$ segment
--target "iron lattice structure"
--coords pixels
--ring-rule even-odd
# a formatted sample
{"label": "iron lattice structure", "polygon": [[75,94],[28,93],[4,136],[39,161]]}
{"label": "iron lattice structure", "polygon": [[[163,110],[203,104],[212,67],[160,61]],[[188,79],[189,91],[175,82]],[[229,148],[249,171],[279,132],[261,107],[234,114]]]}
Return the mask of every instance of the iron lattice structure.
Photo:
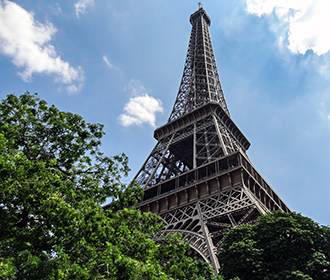
{"label": "iron lattice structure", "polygon": [[201,6],[197,11],[191,15],[190,20],[192,28],[184,71],[178,94],[171,114],[167,124],[155,130],[154,137],[158,142],[134,179],[138,183],[144,188],[144,197],[139,207],[144,211],[151,211],[159,215],[164,219],[166,226],[155,238],[160,239],[165,235],[172,232],[180,232],[195,251],[218,272],[219,264],[217,257],[217,249],[222,236],[227,229],[241,224],[254,222],[258,216],[271,211],[290,211],[285,204],[259,174],[252,165],[246,153],[250,143],[231,119],[224,97],[219,78],[209,32],[210,18]]}

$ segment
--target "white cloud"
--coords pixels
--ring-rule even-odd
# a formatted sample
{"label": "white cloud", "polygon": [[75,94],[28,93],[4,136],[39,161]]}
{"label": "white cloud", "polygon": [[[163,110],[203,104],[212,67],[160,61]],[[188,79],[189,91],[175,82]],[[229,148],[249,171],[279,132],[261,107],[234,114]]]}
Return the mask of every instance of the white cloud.
{"label": "white cloud", "polygon": [[139,81],[135,80],[131,80],[127,88],[128,92],[134,97],[131,97],[124,107],[123,113],[119,117],[119,122],[125,127],[133,125],[143,125],[141,124],[146,123],[155,128],[156,122],[156,113],[163,112],[163,109],[161,101],[149,95],[148,92],[143,85]]}
{"label": "white cloud", "polygon": [[110,61],[106,55],[105,54],[102,58],[104,62],[107,66],[109,69],[114,69],[115,67],[114,66]]}
{"label": "white cloud", "polygon": [[87,9],[93,7],[95,3],[95,0],[78,0],[74,5],[76,16],[79,17],[81,15],[86,13]]}
{"label": "white cloud", "polygon": [[248,12],[257,16],[270,16],[275,17],[278,21],[278,26],[274,30],[277,34],[279,39],[280,45],[284,45],[283,40],[285,37],[287,45],[290,51],[297,54],[305,54],[307,50],[311,50],[316,54],[320,56],[326,53],[330,50],[330,38],[328,28],[330,25],[330,18],[329,14],[330,8],[330,0],[246,0],[246,7]]}
{"label": "white cloud", "polygon": [[4,0],[0,2],[0,52],[9,57],[16,66],[24,70],[18,74],[25,80],[29,80],[34,73],[54,74],[57,81],[65,85],[70,92],[78,91],[82,87],[83,77],[82,69],[79,67],[75,68],[61,58],[56,52],[55,48],[50,42],[56,32],[56,28],[50,23],[43,24],[35,20],[33,14],[28,12],[20,6],[10,1]]}
{"label": "white cloud", "polygon": [[156,123],[156,112],[164,112],[160,100],[146,94],[142,96],[132,97],[124,107],[124,113],[119,116],[120,123],[124,126],[139,125],[146,123],[154,127],[155,127]]}

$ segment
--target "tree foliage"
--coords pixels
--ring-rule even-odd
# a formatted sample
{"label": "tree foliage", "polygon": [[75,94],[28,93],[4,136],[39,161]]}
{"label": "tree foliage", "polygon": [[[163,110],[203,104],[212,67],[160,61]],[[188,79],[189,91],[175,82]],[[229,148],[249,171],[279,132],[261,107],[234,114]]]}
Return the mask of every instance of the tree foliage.
{"label": "tree foliage", "polygon": [[[214,278],[209,266],[187,254],[188,245],[176,236],[171,236],[161,244],[152,240],[153,235],[163,226],[160,218],[150,213],[142,213],[134,207],[141,196],[142,190],[136,185],[125,186],[122,182],[122,177],[128,174],[127,158],[123,155],[108,157],[100,151],[101,139],[104,134],[102,125],[88,123],[79,115],[61,111],[35,96],[27,93],[18,97],[10,94],[0,104],[0,279],[210,279]],[[107,197],[111,197],[112,203],[106,211],[100,206]]]}
{"label": "tree foliage", "polygon": [[293,213],[285,213],[277,212],[260,217],[256,224],[250,225],[243,225],[233,229],[226,234],[222,242],[219,255],[224,279],[233,279],[236,277],[241,280],[253,279],[258,280],[280,280],[284,279],[297,280],[323,280],[330,279],[330,228],[319,225],[310,219],[299,214]]}

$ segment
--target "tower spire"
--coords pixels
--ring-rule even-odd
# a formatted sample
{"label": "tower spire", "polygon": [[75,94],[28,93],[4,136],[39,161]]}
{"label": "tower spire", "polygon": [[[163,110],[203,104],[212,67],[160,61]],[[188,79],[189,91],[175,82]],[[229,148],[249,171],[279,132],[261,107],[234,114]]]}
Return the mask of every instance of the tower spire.
{"label": "tower spire", "polygon": [[218,73],[209,32],[209,28],[211,20],[199,1],[198,5],[199,9],[191,15],[190,20],[192,27],[186,59],[182,78],[177,96],[169,121],[172,121],[192,111],[197,108],[211,102],[219,103],[229,117],[229,113],[222,89]]}

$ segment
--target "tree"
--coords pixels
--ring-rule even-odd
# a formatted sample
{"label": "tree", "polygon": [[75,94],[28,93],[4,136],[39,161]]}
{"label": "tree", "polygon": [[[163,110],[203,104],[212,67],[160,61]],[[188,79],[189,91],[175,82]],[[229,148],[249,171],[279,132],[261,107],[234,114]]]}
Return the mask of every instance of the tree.
{"label": "tree", "polygon": [[[101,139],[104,134],[102,125],[88,123],[79,115],[60,111],[54,105],[50,106],[35,95],[26,93],[18,97],[10,94],[0,104],[0,279],[210,279],[215,278],[209,266],[188,255],[189,246],[177,236],[171,236],[161,245],[151,239],[162,226],[160,218],[150,213],[142,213],[134,207],[141,197],[142,191],[140,187],[134,184],[127,186],[122,183],[122,177],[127,175],[128,169],[126,156],[107,157],[100,151]],[[100,206],[107,197],[111,197],[112,203],[106,211]]]}
{"label": "tree", "polygon": [[242,280],[248,279],[265,280],[299,279],[310,280],[314,279],[321,280],[330,279],[330,228],[319,225],[310,219],[299,214],[293,213],[288,213],[277,212],[265,215],[259,218],[255,225],[243,225],[235,228],[228,232],[222,241],[219,255],[224,279],[230,279],[237,277]]}

